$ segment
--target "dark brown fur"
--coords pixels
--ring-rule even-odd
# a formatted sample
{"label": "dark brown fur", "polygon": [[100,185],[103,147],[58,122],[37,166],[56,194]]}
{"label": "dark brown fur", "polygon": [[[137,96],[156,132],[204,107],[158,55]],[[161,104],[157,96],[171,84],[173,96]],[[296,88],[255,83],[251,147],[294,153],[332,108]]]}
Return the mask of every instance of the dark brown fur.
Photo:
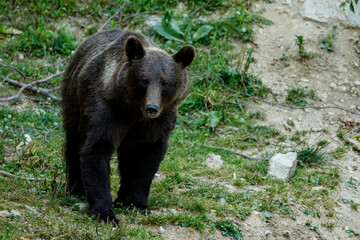
{"label": "dark brown fur", "polygon": [[194,57],[194,49],[190,46],[185,46],[177,53],[171,56],[158,48],[145,37],[138,33],[127,31],[114,30],[93,35],[78,47],[70,62],[63,79],[63,121],[66,134],[65,159],[67,167],[68,179],[68,191],[80,195],[85,195],[89,203],[89,214],[96,217],[99,213],[102,221],[112,220],[117,221],[113,211],[113,205],[110,193],[110,172],[109,161],[114,151],[117,151],[121,178],[121,185],[115,203],[128,207],[135,207],[141,210],[148,209],[147,202],[151,182],[166,152],[169,135],[173,129],[176,121],[177,107],[188,87],[189,82],[185,68],[191,63]]}

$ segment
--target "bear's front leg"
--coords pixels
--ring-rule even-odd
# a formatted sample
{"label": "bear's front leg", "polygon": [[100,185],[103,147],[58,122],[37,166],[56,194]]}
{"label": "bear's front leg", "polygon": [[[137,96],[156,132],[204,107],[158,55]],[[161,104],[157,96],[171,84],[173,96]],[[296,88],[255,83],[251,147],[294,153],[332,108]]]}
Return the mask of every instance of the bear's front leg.
{"label": "bear's front leg", "polygon": [[151,184],[155,174],[158,170],[160,163],[163,159],[167,149],[167,141],[161,141],[161,140],[155,143],[141,144],[130,145],[132,144],[123,144],[118,149],[119,168],[121,177],[121,185],[118,193],[118,197],[113,204],[117,206],[121,205],[125,207],[135,207],[141,211],[148,210],[147,201]]}
{"label": "bear's front leg", "polygon": [[112,205],[112,200],[110,192],[110,168],[109,161],[114,149],[113,145],[108,142],[100,140],[92,141],[93,142],[87,141],[83,147],[81,153],[81,168],[83,180],[83,184],[89,204],[89,214],[95,217],[96,220],[99,215],[101,221],[108,222],[114,221],[117,225],[118,221],[115,216]]}

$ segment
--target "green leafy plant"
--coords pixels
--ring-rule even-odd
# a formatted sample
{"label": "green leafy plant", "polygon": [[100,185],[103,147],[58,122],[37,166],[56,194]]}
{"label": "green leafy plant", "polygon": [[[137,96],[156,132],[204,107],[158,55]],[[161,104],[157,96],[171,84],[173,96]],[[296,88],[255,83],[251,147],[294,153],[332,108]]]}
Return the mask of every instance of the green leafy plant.
{"label": "green leafy plant", "polygon": [[298,47],[298,51],[301,58],[305,58],[310,59],[314,57],[314,54],[310,52],[307,52],[305,49],[303,36],[301,35],[296,35],[296,38],[295,45],[299,46]]}
{"label": "green leafy plant", "polygon": [[354,2],[356,6],[357,3],[358,5],[359,0],[345,0],[347,1],[343,1],[340,5],[340,8],[343,9],[344,9],[346,5],[349,5],[350,12],[351,10],[354,14],[355,12]]}
{"label": "green leafy plant", "polygon": [[223,221],[218,221],[214,223],[215,227],[221,231],[223,236],[233,237],[235,239],[245,239],[245,236],[240,229],[235,226],[234,225],[230,220],[221,220]]}
{"label": "green leafy plant", "polygon": [[337,31],[337,27],[338,26],[334,25],[331,30],[329,34],[324,38],[320,38],[319,40],[322,44],[321,48],[331,52],[334,51],[333,44],[336,43],[334,40],[337,34],[336,29]]}
{"label": "green leafy plant", "polygon": [[344,232],[348,233],[349,238],[350,237],[357,236],[360,234],[360,232],[356,231],[352,229],[348,229]]}

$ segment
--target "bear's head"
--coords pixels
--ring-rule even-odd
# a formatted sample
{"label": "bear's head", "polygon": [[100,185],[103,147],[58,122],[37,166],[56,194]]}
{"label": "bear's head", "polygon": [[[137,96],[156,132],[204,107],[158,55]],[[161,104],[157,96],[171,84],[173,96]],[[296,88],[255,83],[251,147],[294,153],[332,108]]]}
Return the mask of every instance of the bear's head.
{"label": "bear's head", "polygon": [[171,56],[164,51],[154,46],[145,45],[141,40],[134,36],[131,36],[126,39],[125,46],[125,53],[127,60],[122,68],[122,76],[127,79],[125,87],[128,95],[140,108],[145,118],[157,118],[166,107],[179,103],[187,90],[189,84],[189,80],[186,71],[186,67],[190,65],[195,56],[195,49],[191,46],[185,46],[176,53]]}

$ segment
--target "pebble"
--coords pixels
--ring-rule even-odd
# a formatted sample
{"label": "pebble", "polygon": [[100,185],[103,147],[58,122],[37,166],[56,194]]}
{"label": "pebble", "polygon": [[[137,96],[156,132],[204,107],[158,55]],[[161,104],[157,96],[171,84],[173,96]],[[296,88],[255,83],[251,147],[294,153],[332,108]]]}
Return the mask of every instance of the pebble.
{"label": "pebble", "polygon": [[11,210],[10,214],[14,215],[15,216],[20,217],[21,215],[21,213],[19,211],[15,210]]}
{"label": "pebble", "polygon": [[175,215],[179,212],[175,209],[169,209],[169,212]]}
{"label": "pebble", "polygon": [[86,208],[86,204],[84,203],[82,203],[78,202],[80,203],[76,203],[75,202],[74,207],[77,206],[80,211],[81,211]]}
{"label": "pebble", "polygon": [[0,211],[0,217],[6,217],[10,215],[10,213],[8,211],[4,210],[5,211]]}
{"label": "pebble", "polygon": [[333,90],[334,89],[338,86],[334,83],[331,83],[330,86]]}
{"label": "pebble", "polygon": [[272,235],[272,232],[268,230],[265,231],[265,236],[269,236]]}
{"label": "pebble", "polygon": [[226,200],[224,198],[220,198],[219,203],[222,205],[226,204]]}
{"label": "pebble", "polygon": [[346,92],[347,91],[347,87],[346,86],[342,86],[339,88],[342,92]]}
{"label": "pebble", "polygon": [[166,232],[165,228],[161,226],[159,228],[159,232],[162,234]]}
{"label": "pebble", "polygon": [[290,231],[284,231],[283,234],[283,236],[289,238],[290,236]]}
{"label": "pebble", "polygon": [[323,186],[315,186],[317,187],[312,187],[311,191],[319,191],[325,189]]}
{"label": "pebble", "polygon": [[305,78],[301,78],[300,81],[305,82],[310,82],[310,80]]}

